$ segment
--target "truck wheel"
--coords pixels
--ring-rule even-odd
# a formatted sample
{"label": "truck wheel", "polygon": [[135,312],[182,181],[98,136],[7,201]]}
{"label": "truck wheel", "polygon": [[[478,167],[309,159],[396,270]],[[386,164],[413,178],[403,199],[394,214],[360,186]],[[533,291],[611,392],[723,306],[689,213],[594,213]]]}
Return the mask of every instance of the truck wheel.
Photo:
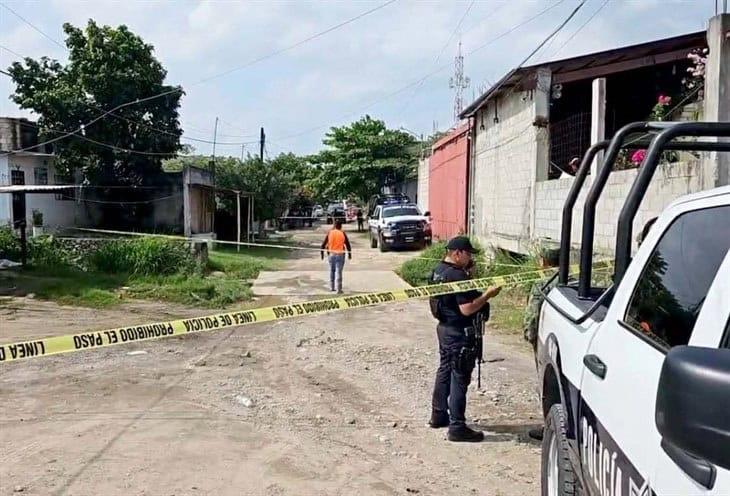
{"label": "truck wheel", "polygon": [[388,251],[388,248],[382,237],[379,237],[378,241],[380,252],[384,252]]}
{"label": "truck wheel", "polygon": [[544,437],[542,442],[541,477],[542,496],[575,496],[577,492],[576,476],[568,455],[569,449],[566,433],[566,418],[562,404],[556,404],[551,407],[545,421]]}
{"label": "truck wheel", "polygon": [[377,248],[378,242],[376,237],[374,237],[372,231],[369,232],[370,242],[370,247],[373,248]]}

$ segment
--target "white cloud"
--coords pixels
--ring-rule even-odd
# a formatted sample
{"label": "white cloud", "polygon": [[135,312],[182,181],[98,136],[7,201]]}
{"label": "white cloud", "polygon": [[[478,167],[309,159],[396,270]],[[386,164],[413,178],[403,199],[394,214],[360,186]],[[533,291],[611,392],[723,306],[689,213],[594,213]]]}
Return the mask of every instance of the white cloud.
{"label": "white cloud", "polygon": [[[284,48],[380,4],[385,0],[350,2],[324,1],[311,2],[289,1],[264,2],[212,1],[93,1],[52,0],[39,8],[37,3],[16,1],[9,5],[52,37],[62,39],[61,23],[84,25],[90,17],[102,24],[124,24],[156,48],[156,55],[169,71],[169,82],[183,85],[186,91],[181,114],[191,134],[202,137],[218,116],[255,134],[263,124],[272,140],[328,122],[339,123],[345,115],[362,108],[443,65],[449,67],[426,80],[417,90],[409,89],[366,110],[372,114],[419,132],[430,132],[433,119],[445,126],[450,122],[452,94],[447,85],[458,39],[463,41],[466,73],[476,82],[490,79],[493,83],[527,54],[573,9],[578,0],[566,0],[543,16],[471,55],[474,49],[549,6],[548,0],[504,0],[476,1],[457,36],[443,49],[470,2],[400,0],[348,25],[270,59],[198,85],[199,80],[239,67],[260,56]],[[558,54],[562,57],[698,30],[713,9],[712,0],[614,0]],[[26,55],[63,57],[63,51],[0,7],[0,43]],[[592,0],[545,53],[550,56],[598,6],[600,0]],[[301,151],[313,151],[318,145],[323,129],[280,143]],[[0,98],[0,113],[10,114],[19,112],[4,98]],[[12,84],[0,78],[0,91],[9,94]],[[0,64],[7,65],[11,59],[0,49]],[[243,130],[227,129],[228,134],[244,134]],[[437,66],[435,57],[444,49]]]}

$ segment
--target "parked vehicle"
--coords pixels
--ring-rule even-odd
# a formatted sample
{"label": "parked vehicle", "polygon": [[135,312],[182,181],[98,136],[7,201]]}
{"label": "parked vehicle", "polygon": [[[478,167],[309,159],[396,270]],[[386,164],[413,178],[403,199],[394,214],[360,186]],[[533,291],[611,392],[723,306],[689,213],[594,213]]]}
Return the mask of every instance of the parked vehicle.
{"label": "parked vehicle", "polygon": [[[542,449],[542,495],[552,495],[725,495],[730,494],[730,272],[730,187],[726,186],[680,198],[668,206],[655,221],[643,229],[639,249],[632,255],[632,224],[664,150],[730,151],[729,142],[687,141],[686,137],[730,137],[730,123],[634,123],[619,130],[611,141],[594,144],[583,159],[563,211],[559,273],[556,287],[544,294],[536,342],[536,361],[545,427]],[[592,285],[593,236],[596,206],[621,147],[648,149],[619,217],[612,283],[606,288]],[[605,149],[605,159],[592,183],[584,205],[579,280],[569,278],[572,210],[595,155]],[[630,133],[659,133],[648,143],[626,143]]]}
{"label": "parked vehicle", "polygon": [[332,224],[338,219],[342,221],[343,223],[346,222],[346,214],[343,202],[333,202],[328,205],[326,216],[326,221],[328,224]]}
{"label": "parked vehicle", "polygon": [[314,218],[311,208],[304,206],[294,207],[287,210],[284,215],[279,221],[279,225],[280,229],[290,229],[302,227],[311,227],[315,219]]}
{"label": "parked vehicle", "polygon": [[324,209],[321,205],[317,204],[313,206],[312,211],[312,216],[316,218],[319,218],[324,217],[325,213]]}
{"label": "parked vehicle", "polygon": [[394,205],[378,205],[368,220],[370,244],[372,248],[379,247],[381,252],[397,247],[430,245],[432,240],[431,226],[428,218],[429,212],[422,214],[419,208],[412,204],[398,204]]}
{"label": "parked vehicle", "polygon": [[395,193],[393,194],[376,194],[371,197],[368,203],[368,217],[372,216],[376,207],[380,205],[385,205],[410,204],[411,202],[408,196],[402,193]]}

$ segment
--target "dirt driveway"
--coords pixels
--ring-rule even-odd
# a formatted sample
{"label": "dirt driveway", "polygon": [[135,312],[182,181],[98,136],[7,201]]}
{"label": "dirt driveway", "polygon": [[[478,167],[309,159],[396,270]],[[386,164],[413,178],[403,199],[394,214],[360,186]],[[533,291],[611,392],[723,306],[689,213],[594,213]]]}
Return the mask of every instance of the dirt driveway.
{"label": "dirt driveway", "polygon": [[[0,366],[0,494],[149,495],[349,495],[451,494],[526,495],[539,493],[539,446],[527,440],[526,431],[540,422],[534,392],[534,367],[531,356],[517,340],[500,335],[487,337],[487,362],[483,371],[483,392],[472,387],[467,415],[488,432],[486,441],[476,446],[447,443],[444,431],[426,428],[433,374],[436,366],[434,323],[424,302],[410,302],[152,342]],[[0,302],[0,340],[66,333],[204,312],[165,305],[142,303],[111,310],[87,310],[16,298]],[[414,252],[380,253],[366,247],[366,237],[352,234],[355,256],[346,271],[392,268]],[[300,256],[287,265],[288,270],[324,270],[317,257]],[[298,234],[303,241],[318,244],[324,231]]]}

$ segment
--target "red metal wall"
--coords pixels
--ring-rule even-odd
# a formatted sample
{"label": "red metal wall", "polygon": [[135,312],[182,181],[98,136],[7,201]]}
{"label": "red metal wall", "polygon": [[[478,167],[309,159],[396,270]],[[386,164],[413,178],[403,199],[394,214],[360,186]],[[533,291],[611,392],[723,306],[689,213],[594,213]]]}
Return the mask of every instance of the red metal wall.
{"label": "red metal wall", "polygon": [[433,145],[429,165],[429,209],[431,213],[433,236],[438,239],[447,239],[458,234],[466,234],[467,222],[467,201],[469,145],[470,125],[466,124],[456,129]]}

